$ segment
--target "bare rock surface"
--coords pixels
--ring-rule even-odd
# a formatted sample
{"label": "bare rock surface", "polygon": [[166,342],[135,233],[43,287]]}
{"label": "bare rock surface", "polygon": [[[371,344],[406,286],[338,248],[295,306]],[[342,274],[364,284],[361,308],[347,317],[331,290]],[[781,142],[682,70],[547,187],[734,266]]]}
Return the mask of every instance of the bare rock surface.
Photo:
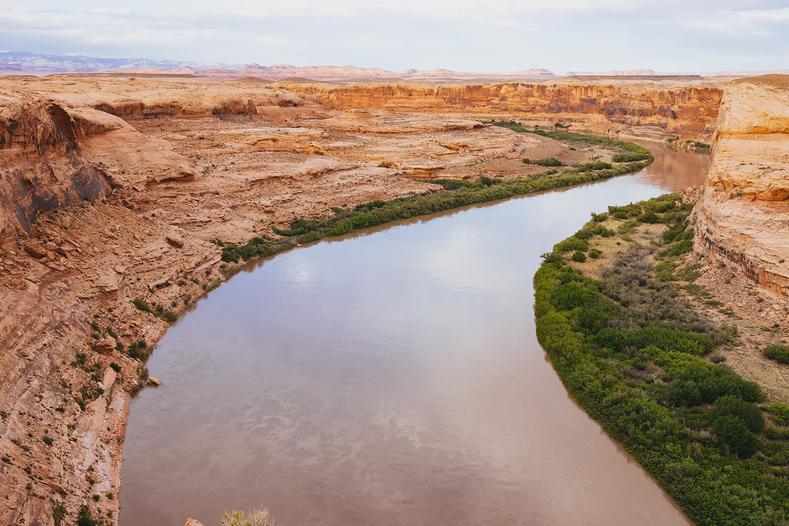
{"label": "bare rock surface", "polygon": [[740,274],[761,287],[785,298],[789,297],[789,75],[771,75],[736,81],[729,86],[724,93],[713,149],[713,159],[698,216],[696,246],[698,250],[722,261],[733,263]]}

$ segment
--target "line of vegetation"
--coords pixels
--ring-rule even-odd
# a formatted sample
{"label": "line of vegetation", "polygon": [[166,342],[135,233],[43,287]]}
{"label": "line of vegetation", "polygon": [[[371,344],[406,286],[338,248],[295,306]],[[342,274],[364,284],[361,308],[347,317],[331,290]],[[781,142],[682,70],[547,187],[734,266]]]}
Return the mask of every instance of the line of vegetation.
{"label": "line of vegetation", "polygon": [[[273,230],[280,238],[276,239],[266,236],[258,236],[243,244],[222,243],[222,259],[227,262],[234,262],[273,255],[298,245],[316,241],[323,238],[343,235],[357,230],[381,225],[386,223],[449,210],[475,204],[494,201],[549,190],[592,182],[640,170],[653,161],[652,155],[641,146],[616,140],[561,131],[547,132],[574,140],[603,145],[638,157],[631,160],[613,163],[595,162],[573,167],[552,168],[540,174],[506,180],[493,179],[484,176],[474,180],[437,179],[430,181],[443,186],[442,191],[412,196],[386,201],[376,201],[360,204],[353,208],[335,208],[333,216],[325,219],[311,220],[298,218],[292,221],[288,228]],[[521,131],[517,126],[513,126],[514,131]]]}
{"label": "line of vegetation", "polygon": [[677,136],[671,136],[666,141],[667,146],[677,150],[683,150],[702,153],[709,153],[711,149],[711,145],[700,141],[692,140],[682,140]]}
{"label": "line of vegetation", "polygon": [[[764,396],[758,385],[707,359],[714,347],[737,336],[702,319],[681,297],[678,290],[681,271],[691,280],[695,269],[678,270],[681,255],[689,250],[693,231],[687,220],[691,207],[674,194],[622,207],[610,207],[608,213],[598,214],[575,235],[557,244],[535,274],[535,306],[538,338],[562,380],[579,404],[637,459],[681,505],[690,518],[700,525],[785,525],[789,514],[789,407],[779,404],[763,407]],[[590,242],[596,236],[611,237],[612,231],[628,249],[611,257],[611,264],[594,279],[580,270],[584,266],[574,254],[591,253]],[[644,225],[665,224],[665,233],[652,245],[642,247],[631,236]],[[631,226],[621,233],[624,223]]]}
{"label": "line of vegetation", "polygon": [[597,146],[601,146],[619,151],[611,161],[615,163],[654,160],[648,149],[640,145],[612,138],[566,131],[566,129],[543,129],[538,127],[528,128],[515,121],[505,121],[491,120],[484,123],[507,128],[522,133],[530,133],[546,137],[563,142]]}

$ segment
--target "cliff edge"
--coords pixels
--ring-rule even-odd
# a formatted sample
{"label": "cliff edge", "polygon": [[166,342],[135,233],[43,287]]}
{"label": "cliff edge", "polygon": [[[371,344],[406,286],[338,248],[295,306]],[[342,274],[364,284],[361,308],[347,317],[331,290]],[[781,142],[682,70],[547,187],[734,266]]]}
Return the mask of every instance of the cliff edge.
{"label": "cliff edge", "polygon": [[697,216],[698,224],[695,242],[696,250],[713,258],[730,262],[745,276],[762,288],[789,299],[789,75],[768,75],[736,81],[724,90],[712,152],[712,162]]}

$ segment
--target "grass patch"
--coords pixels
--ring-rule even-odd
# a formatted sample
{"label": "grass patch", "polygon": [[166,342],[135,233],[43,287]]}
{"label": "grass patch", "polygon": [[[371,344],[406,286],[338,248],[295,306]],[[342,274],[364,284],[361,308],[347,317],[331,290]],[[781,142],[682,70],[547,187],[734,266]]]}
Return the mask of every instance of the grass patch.
{"label": "grass patch", "polygon": [[[681,300],[675,275],[677,251],[666,248],[693,237],[686,220],[690,208],[676,196],[666,196],[609,210],[609,215],[641,225],[640,219],[649,211],[673,233],[662,238],[656,247],[635,247],[616,256],[598,279],[592,279],[568,264],[567,244],[575,244],[574,237],[557,244],[535,275],[535,305],[538,338],[560,377],[575,399],[659,481],[697,525],[784,524],[789,516],[789,486],[786,479],[789,466],[789,408],[771,406],[768,426],[758,405],[765,398],[760,388],[731,370],[704,358],[732,332],[708,323]],[[683,279],[694,278],[694,268],[680,270]]]}
{"label": "grass patch", "polygon": [[767,346],[764,350],[764,355],[768,358],[779,363],[784,364],[789,364],[789,345],[783,345],[777,344]]}

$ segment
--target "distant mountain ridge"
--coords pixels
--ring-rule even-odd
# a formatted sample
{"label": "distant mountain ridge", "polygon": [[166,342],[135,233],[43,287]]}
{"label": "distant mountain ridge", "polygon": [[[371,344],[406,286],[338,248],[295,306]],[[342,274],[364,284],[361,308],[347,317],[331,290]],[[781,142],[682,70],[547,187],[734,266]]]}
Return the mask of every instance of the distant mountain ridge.
{"label": "distant mountain ridge", "polygon": [[191,62],[137,58],[104,58],[81,55],[64,55],[14,51],[2,51],[0,55],[0,74],[101,73],[150,73],[189,74],[214,77],[256,77],[275,80],[289,78],[304,78],[316,80],[367,79],[441,80],[486,79],[524,79],[549,78],[554,75],[550,70],[537,68],[521,71],[497,73],[459,72],[445,69],[393,71],[377,68],[367,68],[352,66],[309,66],[275,65],[265,66],[257,64],[233,65],[199,65]]}
{"label": "distant mountain ridge", "polygon": [[166,60],[154,60],[139,58],[104,58],[81,55],[69,55],[47,54],[19,51],[2,51],[0,55],[0,72],[11,72],[16,71],[28,73],[91,72],[115,71],[128,69],[147,68],[170,70],[193,67],[191,63]]}

